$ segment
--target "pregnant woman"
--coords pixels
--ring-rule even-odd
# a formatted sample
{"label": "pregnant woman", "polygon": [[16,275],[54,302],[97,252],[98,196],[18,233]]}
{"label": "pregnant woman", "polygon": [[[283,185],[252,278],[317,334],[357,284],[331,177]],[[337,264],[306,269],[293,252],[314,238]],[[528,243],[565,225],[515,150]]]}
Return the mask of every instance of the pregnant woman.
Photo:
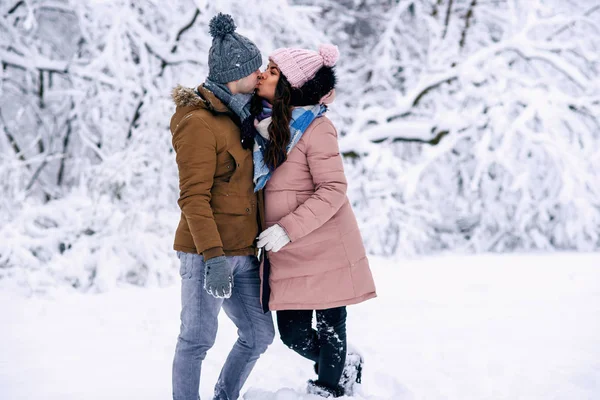
{"label": "pregnant woman", "polygon": [[[268,268],[262,271],[262,276],[270,291],[268,302],[269,310],[276,310],[278,326],[282,341],[290,348],[315,363],[318,380],[309,382],[308,392],[326,397],[352,395],[354,385],[361,377],[362,357],[346,350],[346,307],[376,297],[375,287],[356,219],[346,194],[347,185],[335,127],[325,115],[328,105],[334,100],[336,79],[333,69],[339,54],[336,46],[323,44],[317,52],[303,49],[283,48],[273,52],[257,86],[258,101],[254,102],[256,134],[254,142],[255,190],[264,189],[266,229],[260,234],[258,245],[268,252]],[[314,313],[317,320],[317,331],[311,327]]]}

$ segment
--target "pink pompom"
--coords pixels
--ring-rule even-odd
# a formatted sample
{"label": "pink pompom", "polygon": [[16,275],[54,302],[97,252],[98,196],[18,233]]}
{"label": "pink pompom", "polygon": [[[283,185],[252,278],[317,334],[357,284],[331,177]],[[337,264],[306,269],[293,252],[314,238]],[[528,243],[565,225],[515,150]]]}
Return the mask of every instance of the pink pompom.
{"label": "pink pompom", "polygon": [[319,48],[319,53],[323,59],[324,65],[328,67],[333,67],[336,63],[339,57],[339,51],[337,46],[330,44],[322,44]]}

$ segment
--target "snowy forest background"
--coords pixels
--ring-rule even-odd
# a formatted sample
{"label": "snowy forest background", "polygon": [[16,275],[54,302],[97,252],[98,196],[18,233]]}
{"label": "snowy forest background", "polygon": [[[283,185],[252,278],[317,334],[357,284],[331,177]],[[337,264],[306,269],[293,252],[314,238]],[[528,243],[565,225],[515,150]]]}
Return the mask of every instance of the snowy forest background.
{"label": "snowy forest background", "polygon": [[369,253],[391,257],[454,252],[494,252],[563,250],[596,251],[600,250],[600,4],[595,0],[237,0],[218,1],[192,0],[73,0],[35,1],[0,0],[0,277],[0,281],[18,282],[36,292],[50,286],[70,286],[83,291],[104,291],[121,282],[145,286],[167,285],[177,278],[172,241],[179,214],[177,173],[168,126],[173,107],[169,94],[177,83],[195,87],[207,75],[208,21],[218,11],[232,14],[240,32],[254,40],[265,55],[281,46],[316,47],[328,41],[340,47],[338,96],[329,113],[342,136],[340,144],[350,185],[349,192]]}

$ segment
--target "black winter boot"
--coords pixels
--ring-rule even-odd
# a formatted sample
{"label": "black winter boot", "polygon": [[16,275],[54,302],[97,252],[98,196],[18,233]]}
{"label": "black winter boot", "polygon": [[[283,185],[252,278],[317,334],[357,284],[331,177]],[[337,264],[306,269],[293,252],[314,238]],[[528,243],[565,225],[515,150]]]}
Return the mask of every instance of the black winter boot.
{"label": "black winter boot", "polygon": [[336,398],[344,396],[344,389],[340,386],[332,388],[321,383],[317,380],[308,380],[307,393],[320,396],[324,398]]}
{"label": "black winter boot", "polygon": [[362,372],[364,361],[362,356],[354,350],[352,350],[347,353],[345,364],[340,381],[340,386],[343,388],[346,395],[350,396],[355,395],[356,385],[361,383],[362,377]]}

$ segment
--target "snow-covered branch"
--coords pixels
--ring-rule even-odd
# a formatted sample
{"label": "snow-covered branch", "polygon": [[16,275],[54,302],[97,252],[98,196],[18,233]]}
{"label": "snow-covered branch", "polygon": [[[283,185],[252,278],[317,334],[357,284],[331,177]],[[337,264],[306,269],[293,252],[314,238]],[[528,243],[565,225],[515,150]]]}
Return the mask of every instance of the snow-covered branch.
{"label": "snow-covered branch", "polygon": [[168,284],[175,274],[170,240],[179,216],[177,174],[168,126],[173,107],[168,94],[176,84],[199,85],[208,72],[209,20],[217,12],[232,13],[242,34],[252,38],[266,55],[279,46],[315,47],[327,41],[340,46],[337,99],[328,112],[340,133],[340,149],[346,158],[350,197],[370,253],[386,255],[430,254],[442,251],[593,250],[600,248],[600,81],[600,7],[596,1],[522,0],[403,0],[399,1],[267,0],[248,4],[245,0],[156,2],[151,0],[79,1],[16,0],[0,3],[0,211],[0,279],[10,275],[38,287],[62,282],[83,291],[106,290],[118,282],[142,285]]}

